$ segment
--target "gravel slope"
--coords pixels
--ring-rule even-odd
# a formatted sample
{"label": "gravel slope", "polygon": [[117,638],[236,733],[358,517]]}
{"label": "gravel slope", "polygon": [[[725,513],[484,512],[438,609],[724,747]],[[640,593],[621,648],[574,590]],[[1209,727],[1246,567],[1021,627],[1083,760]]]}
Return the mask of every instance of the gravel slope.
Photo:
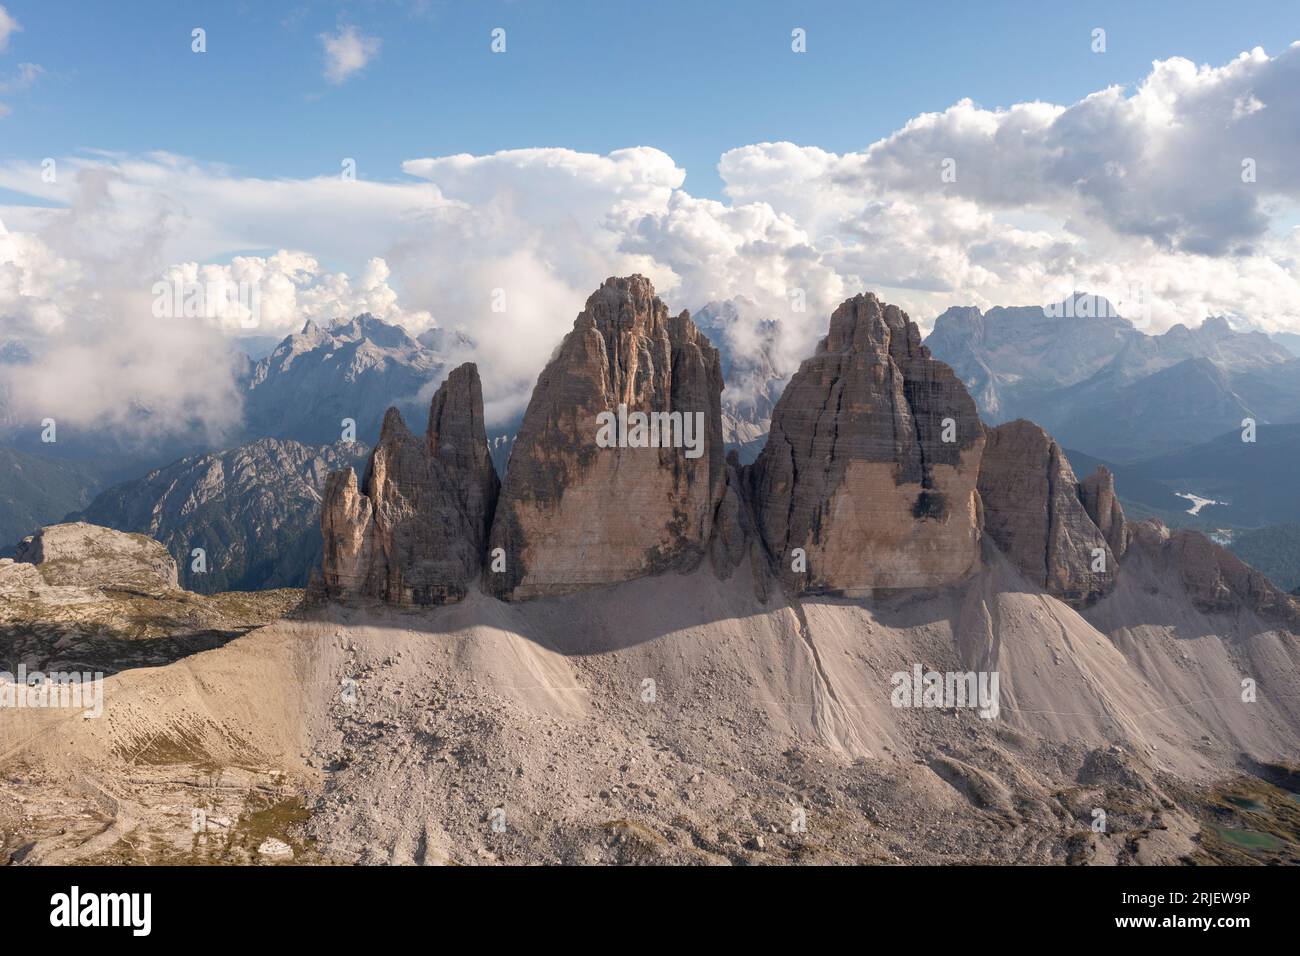
{"label": "gravel slope", "polygon": [[[1234,776],[1244,759],[1279,764],[1300,754],[1297,641],[1246,614],[1211,618],[1189,609],[1174,583],[1136,566],[1113,595],[1083,614],[1030,589],[995,555],[991,570],[945,592],[873,600],[756,601],[745,568],[723,583],[708,573],[654,578],[559,599],[508,605],[474,592],[464,603],[419,614],[332,607],[263,627],[213,650],[108,677],[105,718],[91,721],[52,711],[6,711],[0,717],[0,823],[6,850],[23,862],[254,861],[263,835],[287,841],[299,862],[427,863],[802,862],[1157,862],[1195,855],[1200,840],[1186,794]],[[983,720],[972,710],[893,708],[889,676],[918,664],[938,670],[998,670],[1002,692],[999,718]],[[194,806],[226,824],[191,832]],[[1256,703],[1239,700],[1243,675],[1259,681]],[[1092,831],[1095,809],[1106,810],[1107,832]]]}

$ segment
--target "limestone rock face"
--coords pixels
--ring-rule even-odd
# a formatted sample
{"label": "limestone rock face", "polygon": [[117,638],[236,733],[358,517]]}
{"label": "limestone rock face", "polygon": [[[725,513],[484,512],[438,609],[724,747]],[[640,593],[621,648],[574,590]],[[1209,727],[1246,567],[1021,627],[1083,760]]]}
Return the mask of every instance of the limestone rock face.
{"label": "limestone rock face", "polygon": [[343,597],[364,594],[379,596],[370,584],[375,533],[372,500],[360,492],[355,470],[348,468],[329,474],[323,494],[321,509],[321,527],[323,543],[323,558],[321,579],[326,597]]}
{"label": "limestone rock face", "polygon": [[[1027,578],[1056,596],[1076,604],[1088,603],[1112,587],[1117,568],[1115,555],[1103,531],[1090,516],[1076,478],[1059,445],[1040,426],[1022,419],[988,430],[978,488],[984,507],[985,531]],[[1111,479],[1105,517],[1113,519],[1112,506],[1118,508]],[[1103,499],[1104,481],[1098,480],[1091,487],[1095,502]],[[1105,570],[1092,571],[1100,550]],[[1123,537],[1123,511],[1119,511],[1117,537]]]}
{"label": "limestone rock face", "polygon": [[1129,534],[1122,507],[1116,494],[1114,476],[1105,466],[1098,466],[1097,470],[1080,482],[1080,495],[1090,517],[1104,535],[1111,550],[1118,559],[1127,552]]}
{"label": "limestone rock face", "polygon": [[710,545],[710,556],[712,565],[719,578],[726,580],[743,561],[748,547],[753,538],[752,516],[749,503],[746,499],[737,453],[733,450],[727,455],[725,489],[714,518],[712,539]]}
{"label": "limestone rock face", "polygon": [[[592,296],[538,380],[513,447],[491,536],[491,549],[504,549],[505,571],[487,573],[487,586],[501,598],[521,599],[623,581],[658,572],[693,567],[707,553],[714,516],[726,486],[719,396],[723,386],[718,353],[685,312],[672,317],[645,277],[610,278]],[[597,443],[601,413],[616,412],[621,403],[632,413],[666,413],[690,419],[693,437],[701,442],[699,457],[689,457],[684,447],[602,447]],[[628,428],[628,446],[636,435]]]}
{"label": "limestone rock face", "polygon": [[[985,436],[973,400],[948,366],[933,359],[920,342],[919,330],[901,310],[865,293],[843,303],[832,316],[828,335],[794,375],[775,408],[768,442],[750,472],[757,524],[785,584],[795,590],[854,592],[877,588],[911,588],[941,585],[962,579],[975,569],[979,560],[980,518],[976,485]],[[807,573],[793,571],[793,550],[806,552]]]}
{"label": "limestone rock face", "polygon": [[467,363],[452,371],[433,397],[426,436],[412,435],[397,409],[389,409],[360,487],[352,468],[330,474],[323,497],[321,522],[324,550],[322,577],[326,594],[332,597],[368,597],[399,605],[445,604],[460,600],[480,571],[499,485],[491,460],[484,427],[482,393],[476,366]]}
{"label": "limestone rock face", "polygon": [[46,585],[154,593],[179,589],[177,567],[175,561],[160,542],[140,534],[125,533],[83,522],[73,522],[44,527],[33,536],[23,539],[16,549],[15,562],[39,566],[40,575]]}

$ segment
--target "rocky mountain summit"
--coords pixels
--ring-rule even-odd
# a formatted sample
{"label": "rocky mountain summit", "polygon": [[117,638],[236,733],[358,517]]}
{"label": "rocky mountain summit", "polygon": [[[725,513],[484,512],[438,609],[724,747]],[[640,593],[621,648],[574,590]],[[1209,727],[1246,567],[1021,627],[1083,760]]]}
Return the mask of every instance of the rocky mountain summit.
{"label": "rocky mountain summit", "polygon": [[[974,403],[950,368],[932,359],[920,342],[919,330],[902,311],[866,293],[844,303],[833,313],[828,335],[794,375],[776,407],[768,441],[750,473],[757,524],[786,584],[796,590],[839,591],[943,585],[967,576],[978,563],[980,522],[976,488],[984,437]],[[793,549],[802,549],[807,560],[806,572],[792,560]]]}
{"label": "rocky mountain summit", "polygon": [[[539,378],[513,448],[490,543],[504,552],[506,570],[487,579],[494,593],[507,598],[530,597],[621,581],[666,570],[689,570],[705,555],[725,481],[720,403],[723,383],[718,352],[685,312],[672,317],[645,277],[609,278],[593,295]],[[614,447],[599,447],[600,415],[619,414],[618,432],[625,416],[661,414],[669,416],[679,447],[670,447],[672,436],[645,435],[652,443],[638,448],[636,433],[614,434]],[[701,443],[701,455],[693,457],[684,445],[688,437]]]}
{"label": "rocky mountain summit", "polygon": [[410,432],[397,409],[390,409],[360,485],[352,468],[330,475],[322,503],[321,523],[324,546],[323,576],[326,593],[334,597],[366,596],[395,604],[443,604],[460,600],[480,571],[499,488],[484,430],[482,393],[476,365],[466,364],[454,369],[433,396],[426,434],[419,438]]}
{"label": "rocky mountain summit", "polygon": [[244,429],[250,440],[268,437],[293,439],[308,444],[329,444],[341,439],[343,419],[355,421],[357,439],[376,434],[387,407],[396,404],[408,413],[419,404],[418,397],[443,367],[442,357],[428,345],[414,338],[399,326],[385,322],[367,313],[325,327],[309,320],[298,333],[288,336],[268,355],[250,366],[246,378]]}
{"label": "rocky mountain summit", "polygon": [[[969,393],[949,367],[932,357],[908,315],[870,294],[855,296],[834,311],[827,336],[793,376],[774,408],[768,442],[752,466],[723,457],[720,355],[686,312],[673,317],[643,276],[608,280],[593,295],[538,380],[498,495],[483,427],[480,383],[472,365],[455,370],[434,398],[428,435],[416,439],[392,409],[361,485],[350,471],[331,475],[322,516],[325,593],[340,599],[380,599],[393,604],[441,604],[462,600],[477,578],[484,591],[507,600],[533,599],[696,568],[706,555],[720,579],[747,563],[760,596],[775,582],[792,599],[813,593],[858,596],[959,585],[1002,556],[1035,588],[1082,609],[1114,591],[1135,539],[1146,561],[1179,566],[1188,595],[1208,607],[1237,601],[1266,616],[1290,621],[1296,602],[1206,538],[1126,522],[1112,475],[1105,467],[1079,481],[1056,440],[1031,421],[984,427]],[[632,415],[701,415],[699,455],[669,442],[638,445]]]}

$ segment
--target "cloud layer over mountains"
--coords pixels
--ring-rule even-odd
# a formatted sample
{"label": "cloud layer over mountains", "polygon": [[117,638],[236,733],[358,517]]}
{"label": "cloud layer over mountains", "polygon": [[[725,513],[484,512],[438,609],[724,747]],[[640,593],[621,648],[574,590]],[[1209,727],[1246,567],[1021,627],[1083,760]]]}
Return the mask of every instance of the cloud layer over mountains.
{"label": "cloud layer over mountains", "polygon": [[[875,289],[926,323],[950,305],[1045,304],[1079,288],[1104,295],[1152,331],[1215,314],[1236,315],[1267,330],[1300,329],[1300,43],[1272,57],[1257,49],[1215,69],[1176,59],[1158,62],[1135,89],[1107,88],[1068,106],[1031,102],[996,111],[965,101],[921,117],[859,152],[840,154],[788,143],[762,143],[728,151],[719,164],[728,202],[696,197],[685,187],[686,173],[661,151],[641,146],[600,155],[550,148],[408,160],[401,170],[348,170],[346,157],[322,157],[319,178],[267,181],[173,154],[90,154],[57,160],[53,181],[39,160],[0,166],[0,186],[41,203],[0,210],[0,344],[17,339],[34,358],[26,365],[0,365],[19,416],[127,425],[140,405],[152,409],[151,428],[225,427],[240,415],[226,343],[230,334],[284,335],[310,318],[323,322],[367,311],[418,332],[434,324],[466,331],[482,369],[490,418],[519,411],[537,374],[595,284],[608,275],[643,272],[674,310],[742,296],[783,324],[778,346],[791,357],[807,354],[835,304],[860,289]],[[189,283],[255,281],[261,296],[259,325],[245,329],[237,311],[217,309],[205,317],[158,319],[151,308],[159,280]]]}

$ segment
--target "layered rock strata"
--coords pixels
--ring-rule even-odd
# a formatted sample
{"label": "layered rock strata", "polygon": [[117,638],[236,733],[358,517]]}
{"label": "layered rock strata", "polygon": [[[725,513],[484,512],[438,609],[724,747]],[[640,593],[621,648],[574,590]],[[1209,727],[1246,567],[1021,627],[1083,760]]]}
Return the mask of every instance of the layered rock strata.
{"label": "layered rock strata", "polygon": [[1123,513],[1114,497],[1113,478],[1107,490],[1103,476],[1088,479],[1086,496],[1059,445],[1039,425],[1021,419],[988,430],[978,487],[984,506],[985,532],[1030,581],[1070,603],[1085,604],[1097,598],[1114,584],[1117,555],[1086,505],[1086,497],[1103,514],[1116,541],[1124,540]]}
{"label": "layered rock strata", "polygon": [[689,570],[706,554],[726,480],[719,399],[723,386],[718,353],[685,312],[672,317],[645,277],[610,278],[591,297],[538,380],[513,447],[491,535],[491,552],[504,563],[504,571],[489,565],[485,581],[492,592],[505,599],[521,599],[614,583],[669,570]]}
{"label": "layered rock strata", "polygon": [[460,600],[480,572],[500,485],[491,462],[484,426],[482,393],[476,365],[465,364],[452,371],[433,397],[425,436],[411,434],[397,409],[389,409],[360,486],[352,468],[330,474],[322,502],[323,586],[330,597],[368,597],[399,605],[445,604]]}
{"label": "layered rock strata", "polygon": [[931,587],[962,580],[979,566],[980,510],[976,488],[985,436],[973,401],[949,367],[935,360],[921,344],[919,330],[901,310],[865,293],[843,303],[832,315],[828,335],[794,375],[775,408],[768,442],[749,473],[757,525],[784,583],[795,591],[858,592],[871,589]]}

